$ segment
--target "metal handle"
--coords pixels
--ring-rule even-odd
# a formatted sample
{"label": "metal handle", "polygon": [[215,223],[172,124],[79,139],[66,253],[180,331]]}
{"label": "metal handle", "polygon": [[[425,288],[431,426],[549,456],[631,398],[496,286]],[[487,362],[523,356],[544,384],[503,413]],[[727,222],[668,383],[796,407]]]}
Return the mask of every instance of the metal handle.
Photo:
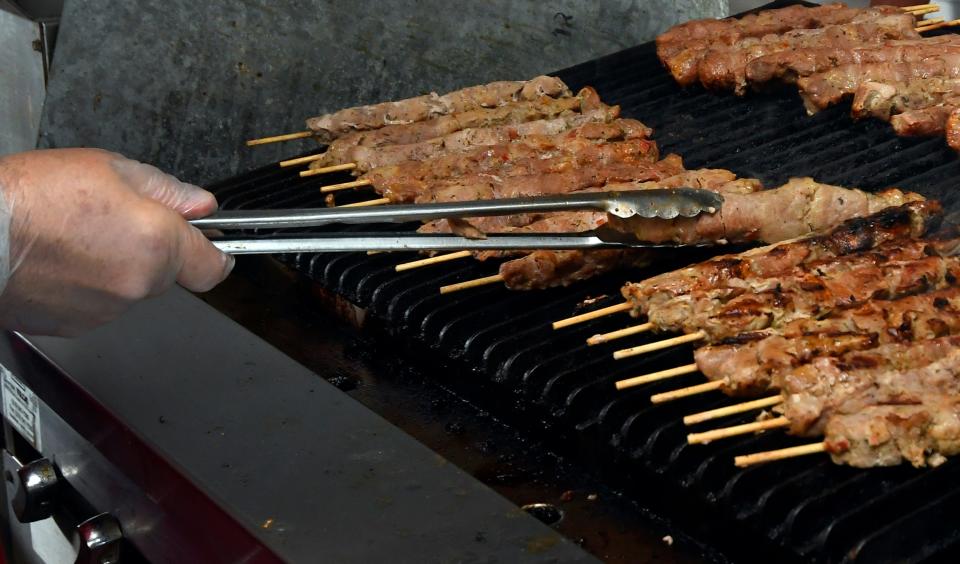
{"label": "metal handle", "polygon": [[614,192],[602,192],[477,201],[403,205],[392,205],[375,208],[319,208],[284,210],[241,210],[223,211],[208,217],[190,221],[194,226],[203,229],[282,228],[311,227],[332,224],[399,223],[450,218],[492,216],[526,213],[540,213],[564,211],[592,211],[605,212],[624,218],[635,216],[670,219],[680,216],[691,217],[703,212],[714,213],[721,205],[724,199],[720,194],[705,190],[689,188],[675,188]]}
{"label": "metal handle", "polygon": [[103,513],[80,523],[76,528],[80,542],[79,551],[76,560],[76,564],[118,564],[121,559],[121,547],[123,536],[119,520],[107,513]]}
{"label": "metal handle", "polygon": [[20,523],[31,523],[45,519],[53,515],[59,482],[56,468],[48,459],[42,458],[19,467],[16,472],[16,489],[11,504],[14,513]]}
{"label": "metal handle", "polygon": [[432,235],[412,233],[383,233],[375,234],[363,233],[346,236],[339,234],[321,234],[309,237],[246,239],[212,239],[213,244],[223,251],[232,254],[271,254],[319,252],[405,251],[506,250],[559,250],[617,248],[670,248],[712,246],[714,242],[687,244],[642,242],[629,235],[601,229],[592,232],[573,234],[493,235],[483,239],[473,239],[452,235]]}
{"label": "metal handle", "polygon": [[277,238],[230,240],[212,240],[213,244],[226,253],[235,254],[272,254],[314,252],[410,251],[499,250],[567,249],[622,247],[622,243],[609,243],[591,234],[578,235],[492,236],[485,239],[472,239],[451,235],[424,235],[412,233],[390,233],[386,234],[359,234],[328,236],[321,235],[297,238]]}

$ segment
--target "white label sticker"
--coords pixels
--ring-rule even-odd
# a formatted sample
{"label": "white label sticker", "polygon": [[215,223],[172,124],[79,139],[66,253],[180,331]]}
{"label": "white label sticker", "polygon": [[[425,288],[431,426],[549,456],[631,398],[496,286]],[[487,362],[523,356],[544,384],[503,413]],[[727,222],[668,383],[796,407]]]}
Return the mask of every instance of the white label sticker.
{"label": "white label sticker", "polygon": [[31,389],[18,379],[7,369],[0,364],[0,378],[2,378],[2,398],[3,414],[12,427],[24,437],[37,451],[41,451],[41,436],[38,399]]}

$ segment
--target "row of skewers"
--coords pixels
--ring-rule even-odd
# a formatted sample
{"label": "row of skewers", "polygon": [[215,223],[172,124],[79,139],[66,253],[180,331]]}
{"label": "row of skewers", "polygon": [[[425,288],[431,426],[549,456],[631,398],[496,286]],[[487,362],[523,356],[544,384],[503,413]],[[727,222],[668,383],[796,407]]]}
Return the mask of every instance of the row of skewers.
{"label": "row of skewers", "polygon": [[[718,390],[736,396],[763,395],[746,403],[691,416],[690,424],[773,406],[784,413],[746,426],[691,435],[691,442],[705,442],[739,434],[784,427],[800,435],[826,434],[826,441],[804,446],[802,452],[830,452],[836,461],[859,466],[890,464],[906,459],[915,464],[936,464],[955,450],[929,433],[933,421],[948,422],[947,402],[934,403],[937,387],[918,383],[922,399],[901,405],[886,401],[849,414],[833,404],[805,420],[788,406],[805,405],[788,382],[801,381],[784,375],[839,358],[838,371],[870,358],[898,374],[908,368],[926,376],[928,366],[900,360],[925,357],[914,341],[931,347],[952,345],[950,329],[925,318],[927,331],[911,326],[895,336],[877,327],[898,320],[886,307],[942,309],[956,281],[952,238],[929,239],[941,216],[937,203],[894,189],[873,194],[798,178],[772,190],[722,169],[687,170],[678,155],[661,156],[648,127],[638,121],[619,117],[619,108],[604,104],[595,91],[586,87],[575,95],[556,77],[538,77],[530,81],[492,83],[455,92],[350,109],[311,119],[311,135],[329,144],[325,153],[280,163],[285,166],[308,165],[302,177],[349,169],[358,179],[321,188],[329,196],[348,189],[371,187],[382,197],[353,205],[441,202],[597,191],[692,186],[723,193],[726,202],[716,214],[670,220],[639,218],[624,220],[596,212],[566,212],[434,221],[419,230],[482,237],[487,233],[539,233],[589,231],[604,224],[652,242],[700,243],[766,242],[774,245],[716,259],[623,288],[628,302],[558,323],[558,328],[620,310],[647,317],[644,323],[590,339],[593,345],[654,330],[684,334],[613,353],[618,360],[685,343],[700,343],[694,363],[617,383],[620,389],[700,371],[710,382],[653,397],[660,402]],[[618,268],[646,265],[657,259],[655,250],[461,252],[427,258],[396,266],[405,270],[472,256],[478,260],[505,259],[496,275],[441,288],[444,293],[499,281],[514,289],[535,289],[568,284]],[[787,455],[779,451],[740,459],[740,465]],[[881,440],[867,433],[880,429],[893,439]]]}
{"label": "row of skewers", "polygon": [[733,415],[768,409],[755,422],[690,434],[687,441],[698,444],[779,428],[799,437],[825,437],[819,442],[736,458],[738,466],[814,453],[829,452],[834,462],[860,467],[887,466],[907,461],[916,466],[937,465],[960,450],[960,243],[956,231],[939,229],[943,211],[935,201],[917,201],[847,222],[829,232],[716,258],[623,287],[627,302],[555,323],[558,329],[621,311],[647,317],[644,324],[589,339],[593,345],[648,331],[683,332],[682,336],[616,351],[613,358],[627,358],[685,343],[697,343],[693,363],[616,382],[617,388],[623,390],[700,371],[708,382],[650,397],[656,403],[717,391],[749,401],[686,416],[685,424],[694,425]]}
{"label": "row of skewers", "polygon": [[762,11],[739,19],[697,20],[678,25],[657,37],[657,55],[679,84],[687,86],[698,82],[709,89],[744,95],[750,90],[767,90],[773,85],[795,85],[810,115],[851,98],[853,118],[873,117],[889,122],[899,136],[944,136],[951,147],[960,150],[960,36],[953,34],[922,38],[921,33],[960,24],[960,19],[948,22],[916,19],[939,10],[935,3],[904,8],[883,5],[859,10],[836,3],[813,7],[797,6]]}
{"label": "row of skewers", "polygon": [[[688,186],[722,193],[728,202],[716,215],[670,220],[635,218],[626,221],[597,212],[561,212],[433,221],[420,227],[421,233],[450,233],[479,238],[488,233],[554,233],[587,232],[605,225],[653,243],[699,243],[774,242],[834,226],[847,218],[865,215],[913,197],[895,190],[874,194],[798,179],[768,191],[756,179],[742,179],[724,169],[686,169],[678,155],[661,156],[649,128],[637,120],[620,118],[618,107],[604,104],[592,88],[584,88],[574,96],[558,78],[538,77],[533,80],[482,85],[439,96],[431,96],[350,109],[311,119],[321,139],[333,138],[325,152],[314,157],[295,159],[281,164],[310,164],[301,176],[348,166],[359,179],[320,188],[327,194],[369,186],[382,197],[350,205],[428,203],[606,191],[627,191]],[[400,271],[471,257],[479,261],[502,259],[495,274],[442,287],[439,291],[447,293],[500,282],[513,290],[530,290],[564,286],[614,270],[646,266],[658,256],[647,249],[609,250],[569,250],[456,252],[399,264]],[[447,100],[437,110],[436,100]],[[430,118],[440,111],[454,112]]]}

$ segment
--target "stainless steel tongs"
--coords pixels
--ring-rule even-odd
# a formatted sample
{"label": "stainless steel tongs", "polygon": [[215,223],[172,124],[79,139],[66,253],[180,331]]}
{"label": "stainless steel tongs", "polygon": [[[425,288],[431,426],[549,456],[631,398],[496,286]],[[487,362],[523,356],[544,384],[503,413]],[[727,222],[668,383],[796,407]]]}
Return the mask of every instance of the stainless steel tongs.
{"label": "stainless steel tongs", "polygon": [[[689,188],[676,188],[615,192],[605,192],[491,200],[405,205],[391,205],[374,208],[320,208],[277,210],[246,210],[224,211],[190,222],[200,229],[219,230],[254,229],[259,228],[282,229],[344,224],[399,223],[415,221],[568,211],[589,211],[604,212],[623,218],[635,217],[672,219],[716,212],[724,201],[721,195],[711,191]],[[252,254],[308,252],[497,250],[564,249],[638,247],[674,247],[678,245],[643,242],[628,234],[601,227],[595,231],[576,233],[553,233],[495,234],[480,238],[470,238],[452,234],[423,234],[411,232],[351,233],[325,233],[289,236],[274,234],[262,237],[244,238],[217,237],[211,239],[221,250],[234,254]]]}

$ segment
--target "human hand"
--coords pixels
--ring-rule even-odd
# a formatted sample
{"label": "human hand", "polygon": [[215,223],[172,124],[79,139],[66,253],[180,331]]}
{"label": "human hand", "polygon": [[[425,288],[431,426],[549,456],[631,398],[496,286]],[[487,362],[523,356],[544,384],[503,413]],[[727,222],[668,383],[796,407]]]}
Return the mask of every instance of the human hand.
{"label": "human hand", "polygon": [[110,321],[139,300],[158,295],[177,283],[194,292],[204,292],[214,287],[228,275],[235,261],[212,245],[200,231],[184,221],[213,213],[218,205],[213,195],[195,186],[183,183],[151,166],[104,151],[92,149],[60,149],[25,152],[0,159],[0,327],[36,334],[73,335]]}

